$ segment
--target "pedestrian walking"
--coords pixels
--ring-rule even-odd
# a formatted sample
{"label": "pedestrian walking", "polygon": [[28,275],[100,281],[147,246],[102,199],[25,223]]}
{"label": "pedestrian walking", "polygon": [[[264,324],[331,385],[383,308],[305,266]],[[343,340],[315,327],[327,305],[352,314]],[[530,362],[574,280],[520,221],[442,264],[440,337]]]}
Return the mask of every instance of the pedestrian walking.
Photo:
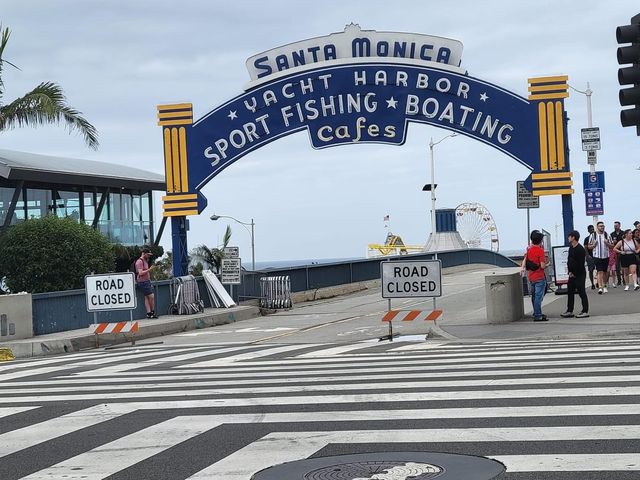
{"label": "pedestrian walking", "polygon": [[594,260],[597,275],[598,291],[599,294],[608,293],[607,284],[607,274],[609,262],[609,249],[613,247],[609,236],[605,230],[603,222],[598,222],[596,226],[596,231],[590,235],[589,240],[588,247]]}
{"label": "pedestrian walking", "polygon": [[574,317],[574,301],[576,291],[581,299],[582,307],[580,312],[575,315],[576,318],[584,318],[589,316],[589,307],[588,298],[585,290],[586,272],[585,268],[586,250],[579,242],[580,234],[576,230],[569,232],[568,236],[569,246],[567,262],[567,267],[569,276],[568,283],[567,310],[560,315],[565,318]]}
{"label": "pedestrian walking", "polygon": [[590,281],[592,290],[596,288],[596,286],[594,283],[594,276],[595,264],[594,260],[589,251],[588,247],[590,235],[594,233],[595,230],[593,225],[588,225],[587,230],[588,234],[584,241],[584,246],[586,253],[586,262]]}
{"label": "pedestrian walking", "polygon": [[629,291],[632,282],[634,286],[634,290],[640,289],[637,280],[637,256],[640,249],[640,244],[633,237],[633,233],[631,229],[624,230],[624,237],[615,245],[614,249],[619,255],[621,259],[622,274],[624,278],[627,278],[627,284],[624,290]]}
{"label": "pedestrian walking", "polygon": [[[621,229],[621,225],[620,221],[614,221],[614,229],[611,233],[611,241],[614,246],[622,239],[624,235],[624,231]],[[620,255],[616,254],[616,284],[619,285],[623,284],[626,285],[626,278],[622,275],[621,270],[621,259]]]}
{"label": "pedestrian walking", "polygon": [[530,235],[531,244],[526,251],[521,267],[522,273],[526,270],[530,285],[531,297],[533,309],[533,317],[534,321],[547,321],[547,316],[542,314],[542,303],[546,290],[546,279],[544,270],[548,265],[545,253],[542,247],[543,234],[537,230],[533,230]]}

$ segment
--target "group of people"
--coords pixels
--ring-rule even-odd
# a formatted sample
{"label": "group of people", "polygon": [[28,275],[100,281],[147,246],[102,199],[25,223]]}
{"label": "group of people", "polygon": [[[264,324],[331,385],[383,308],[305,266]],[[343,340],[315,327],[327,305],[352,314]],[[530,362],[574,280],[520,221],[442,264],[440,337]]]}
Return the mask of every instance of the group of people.
{"label": "group of people", "polygon": [[[572,317],[583,318],[589,316],[589,304],[586,292],[586,278],[588,270],[592,290],[598,288],[598,294],[608,294],[608,286],[615,288],[623,285],[625,291],[640,290],[637,274],[640,267],[640,221],[634,222],[634,228],[622,230],[620,222],[616,220],[613,231],[607,233],[603,222],[588,226],[588,234],[580,244],[580,233],[575,230],[568,233],[569,248],[567,260],[568,282],[567,310],[560,315],[565,318]],[[542,301],[547,287],[544,269],[550,264],[542,247],[543,234],[535,229],[530,236],[531,241],[521,265],[522,272],[526,271],[531,289],[534,321],[546,321],[547,317],[542,312]],[[574,297],[577,292],[581,300],[582,310],[574,315]],[[596,273],[594,284],[594,269]]]}

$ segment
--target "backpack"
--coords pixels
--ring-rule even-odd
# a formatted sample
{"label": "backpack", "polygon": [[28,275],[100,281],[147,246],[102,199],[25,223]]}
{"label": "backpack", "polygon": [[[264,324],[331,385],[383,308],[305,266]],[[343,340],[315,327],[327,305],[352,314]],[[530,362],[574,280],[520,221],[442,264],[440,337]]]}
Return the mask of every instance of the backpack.
{"label": "backpack", "polygon": [[138,259],[136,259],[129,267],[129,272],[132,272],[134,275],[134,279],[137,283],[138,275],[136,265]]}
{"label": "backpack", "polygon": [[540,265],[532,261],[527,257],[525,262],[525,266],[526,270],[531,271],[535,271],[539,269],[540,267]]}

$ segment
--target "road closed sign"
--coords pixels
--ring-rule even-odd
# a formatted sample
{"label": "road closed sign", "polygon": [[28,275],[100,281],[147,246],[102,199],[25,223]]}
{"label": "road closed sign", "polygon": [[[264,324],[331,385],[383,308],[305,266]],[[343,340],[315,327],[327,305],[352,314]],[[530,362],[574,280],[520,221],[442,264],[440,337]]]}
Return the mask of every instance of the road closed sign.
{"label": "road closed sign", "polygon": [[111,310],[130,310],[135,309],[137,305],[137,301],[135,293],[135,281],[133,272],[121,273],[90,275],[85,276],[85,284],[87,311],[92,312]]}
{"label": "road closed sign", "polygon": [[382,298],[388,298],[427,297],[439,297],[442,295],[441,268],[441,262],[438,260],[430,260],[426,261],[402,262],[381,262]]}

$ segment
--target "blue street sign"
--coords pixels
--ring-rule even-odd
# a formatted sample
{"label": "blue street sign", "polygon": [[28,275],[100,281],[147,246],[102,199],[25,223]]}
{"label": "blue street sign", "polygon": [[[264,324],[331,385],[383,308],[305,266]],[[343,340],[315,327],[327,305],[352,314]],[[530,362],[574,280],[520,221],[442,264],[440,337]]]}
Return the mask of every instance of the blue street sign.
{"label": "blue street sign", "polygon": [[605,191],[605,182],[604,171],[597,171],[593,173],[587,172],[583,172],[583,190],[586,192],[591,189],[602,189],[602,191]]}
{"label": "blue street sign", "polygon": [[585,190],[585,196],[586,214],[587,216],[604,215],[604,188],[594,188],[592,189]]}

